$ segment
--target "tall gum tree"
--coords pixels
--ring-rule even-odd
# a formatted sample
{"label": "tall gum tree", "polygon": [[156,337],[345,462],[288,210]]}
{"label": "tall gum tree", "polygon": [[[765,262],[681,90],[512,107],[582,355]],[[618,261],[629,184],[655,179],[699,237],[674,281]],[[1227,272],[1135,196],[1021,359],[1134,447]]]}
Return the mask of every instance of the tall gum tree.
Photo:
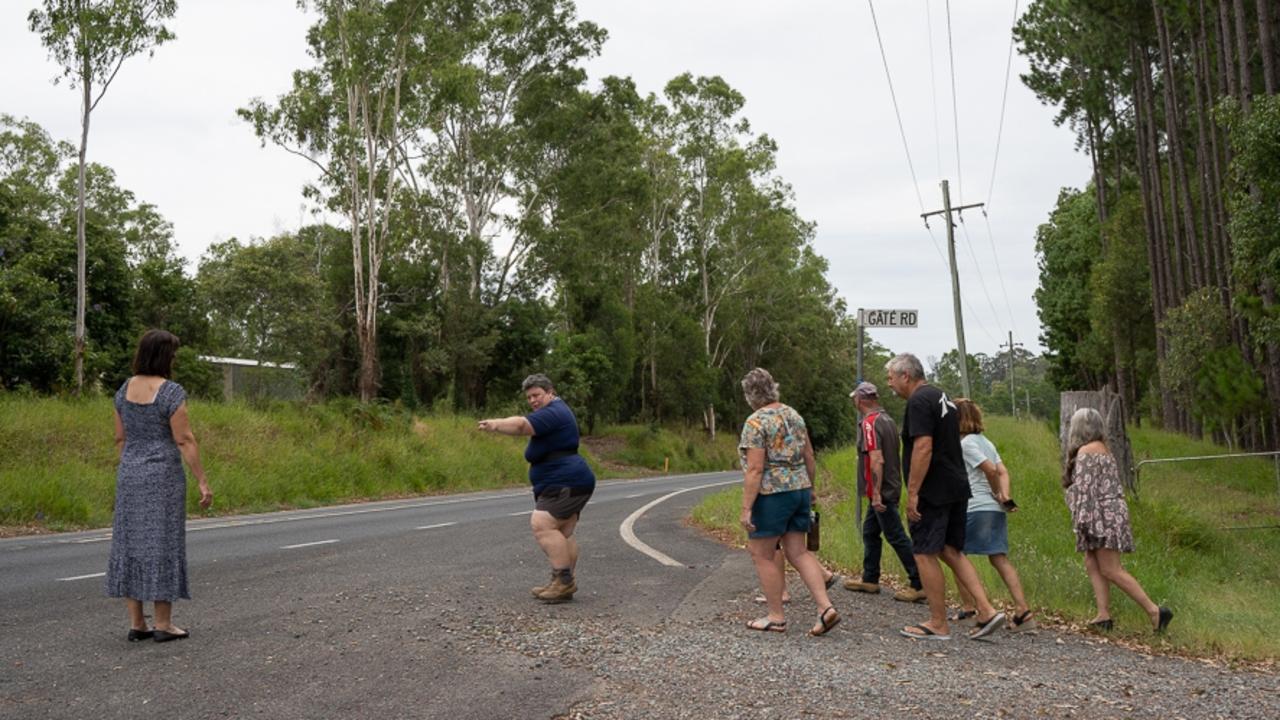
{"label": "tall gum tree", "polygon": [[304,190],[311,198],[324,200],[333,211],[344,213],[349,224],[354,276],[354,308],[360,363],[358,386],[361,402],[370,402],[377,394],[380,380],[377,339],[382,265],[392,233],[391,222],[405,135],[414,129],[405,126],[405,119],[413,116],[414,96],[405,93],[407,73],[427,60],[422,42],[426,4],[421,0],[318,0],[311,4],[320,17],[307,36],[316,67],[294,72],[293,89],[271,105],[258,98],[237,113],[252,125],[263,144],[271,143],[309,161],[320,172],[320,183]]}
{"label": "tall gum tree", "polygon": [[29,28],[38,35],[52,57],[63,69],[62,79],[68,80],[71,87],[80,91],[81,107],[81,133],[78,156],[76,231],[77,252],[74,369],[77,392],[83,391],[86,341],[85,316],[86,292],[85,171],[91,115],[115,78],[125,60],[142,52],[153,54],[155,47],[175,37],[162,23],[176,12],[176,0],[44,0],[43,7],[31,11],[28,17]]}

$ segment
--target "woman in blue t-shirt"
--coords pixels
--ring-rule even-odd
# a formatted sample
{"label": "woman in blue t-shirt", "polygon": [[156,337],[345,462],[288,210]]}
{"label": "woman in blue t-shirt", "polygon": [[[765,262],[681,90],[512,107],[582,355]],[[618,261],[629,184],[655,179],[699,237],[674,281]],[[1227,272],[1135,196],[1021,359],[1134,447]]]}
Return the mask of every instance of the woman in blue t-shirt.
{"label": "woman in blue t-shirt", "polygon": [[[994,445],[983,433],[985,429],[980,406],[965,397],[954,401],[958,410],[962,453],[971,491],[967,508],[964,553],[968,555],[986,555],[1009,590],[1016,607],[1009,623],[1010,630],[1021,630],[1034,627],[1033,614],[1026,601],[1017,571],[1008,557],[1009,549],[1006,512],[1017,511],[1010,498],[1010,476]],[[962,599],[962,609],[956,619],[961,621],[977,615],[975,601],[962,585],[957,585]]]}
{"label": "woman in blue t-shirt", "polygon": [[547,375],[535,374],[524,379],[522,389],[533,412],[525,416],[480,420],[478,430],[530,437],[524,456],[530,464],[529,476],[535,498],[535,509],[531,517],[531,528],[535,539],[547,556],[552,568],[552,578],[549,584],[532,588],[533,596],[548,604],[571,601],[577,588],[574,572],[579,554],[578,544],[573,534],[581,513],[594,491],[595,477],[590,467],[578,453],[579,433],[576,418],[566,403],[556,396],[554,387]]}

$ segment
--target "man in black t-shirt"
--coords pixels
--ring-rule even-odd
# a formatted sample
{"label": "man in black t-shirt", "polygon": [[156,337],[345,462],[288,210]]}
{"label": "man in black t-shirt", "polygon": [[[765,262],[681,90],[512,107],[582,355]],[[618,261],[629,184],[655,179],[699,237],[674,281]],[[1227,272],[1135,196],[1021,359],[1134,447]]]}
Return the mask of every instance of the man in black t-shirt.
{"label": "man in black t-shirt", "polygon": [[907,512],[914,556],[930,609],[930,620],[903,628],[900,634],[915,639],[950,640],[945,601],[945,582],[939,562],[939,558],[951,568],[959,584],[976,599],[978,612],[977,627],[969,636],[976,639],[993,633],[1004,620],[1004,615],[990,604],[975,569],[964,554],[966,512],[970,491],[960,443],[959,414],[954,403],[941,390],[925,382],[922,363],[912,354],[900,354],[886,365],[888,383],[895,393],[908,401],[902,428],[902,464],[907,483]]}

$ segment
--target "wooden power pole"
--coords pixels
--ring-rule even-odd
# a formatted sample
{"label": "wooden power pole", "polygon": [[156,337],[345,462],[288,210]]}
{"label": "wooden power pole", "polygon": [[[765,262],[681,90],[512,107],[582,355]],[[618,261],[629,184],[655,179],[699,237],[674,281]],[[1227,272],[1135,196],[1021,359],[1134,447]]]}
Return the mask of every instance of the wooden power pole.
{"label": "wooden power pole", "polygon": [[941,180],[941,186],[944,209],[922,214],[925,220],[934,215],[945,215],[946,229],[956,331],[962,387],[965,397],[972,398],[972,394],[968,371],[961,303],[961,297],[955,251],[954,226],[951,217],[951,212],[960,212],[965,209],[982,207],[984,203],[976,203],[952,208],[950,202],[948,180]]}

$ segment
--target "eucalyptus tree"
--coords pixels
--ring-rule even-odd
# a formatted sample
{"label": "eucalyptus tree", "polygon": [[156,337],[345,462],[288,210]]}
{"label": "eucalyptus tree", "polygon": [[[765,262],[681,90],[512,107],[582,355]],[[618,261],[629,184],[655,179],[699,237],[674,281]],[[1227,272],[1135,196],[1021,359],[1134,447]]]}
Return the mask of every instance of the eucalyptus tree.
{"label": "eucalyptus tree", "polygon": [[416,98],[406,77],[429,61],[421,39],[427,17],[425,0],[316,0],[311,5],[320,17],[307,34],[314,67],[294,72],[292,90],[271,104],[257,98],[237,113],[251,124],[264,145],[269,142],[311,162],[320,174],[320,182],[305,189],[309,196],[324,200],[330,208],[347,216],[352,250],[355,328],[360,356],[359,394],[362,402],[373,400],[379,387],[378,339],[382,263],[394,234],[391,224],[406,139],[418,128],[405,126],[416,114]]}
{"label": "eucalyptus tree", "polygon": [[91,116],[126,59],[143,52],[154,53],[154,48],[175,37],[162,23],[176,12],[176,0],[44,0],[42,9],[34,9],[28,16],[30,29],[37,34],[56,62],[63,67],[63,77],[81,93],[81,133],[78,156],[78,191],[76,237],[77,241],[74,369],[77,392],[83,390],[86,338],[85,316],[86,290],[85,169]]}
{"label": "eucalyptus tree", "polygon": [[[711,377],[719,376],[729,353],[719,316],[725,302],[740,292],[758,251],[753,245],[747,218],[759,183],[773,170],[776,145],[766,136],[751,137],[749,122],[739,115],[746,99],[720,77],[697,77],[685,73],[671,80],[663,91],[670,105],[676,152],[680,165],[682,195],[677,234],[696,281],[694,308],[701,328],[703,361]],[[704,427],[713,438],[716,431],[716,388],[706,388],[702,414]]]}
{"label": "eucalyptus tree", "polygon": [[[419,162],[414,170],[414,183],[440,201],[446,227],[462,229],[461,252],[465,259],[467,295],[480,301],[486,284],[486,266],[493,262],[493,239],[501,232],[515,240],[494,267],[489,304],[499,303],[510,289],[510,280],[528,251],[527,238],[512,231],[518,220],[499,211],[500,205],[518,200],[525,208],[535,206],[539,188],[522,183],[540,176],[535,172],[521,172],[520,163],[539,159],[527,147],[526,130],[534,114],[553,108],[547,93],[569,94],[586,79],[577,63],[598,53],[607,33],[593,23],[577,20],[572,0],[446,0],[432,4],[427,42],[440,54],[430,68],[415,74],[415,92],[423,96],[422,131],[405,138]],[[441,282],[446,289],[453,285],[450,239],[440,253]]]}

